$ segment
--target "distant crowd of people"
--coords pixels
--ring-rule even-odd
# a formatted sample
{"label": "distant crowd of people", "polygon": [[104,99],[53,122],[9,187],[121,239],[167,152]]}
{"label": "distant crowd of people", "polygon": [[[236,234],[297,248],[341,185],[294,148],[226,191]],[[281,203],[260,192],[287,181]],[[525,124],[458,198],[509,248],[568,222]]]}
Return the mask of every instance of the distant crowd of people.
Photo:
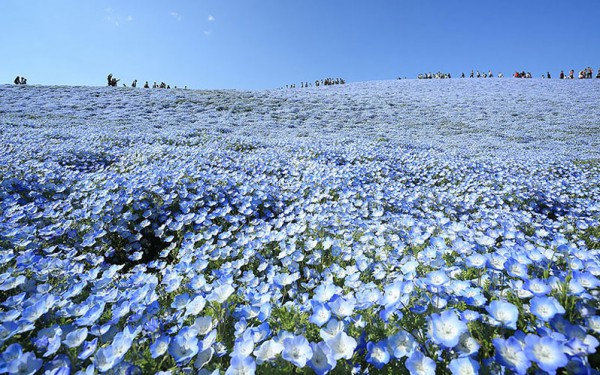
{"label": "distant crowd of people", "polygon": [[[344,84],[347,82],[344,79],[340,78],[325,78],[327,79],[316,80],[314,83],[314,87],[325,86]],[[304,88],[313,87],[313,83],[311,82],[301,82],[301,88]],[[284,86],[287,88],[296,88],[296,84],[291,84]]]}
{"label": "distant crowd of people", "polygon": [[430,73],[419,74],[417,77],[419,79],[447,79],[452,78],[450,73],[446,73],[438,72],[434,74]]}
{"label": "distant crowd of people", "polygon": [[[591,66],[579,71],[578,78],[581,79],[592,79],[594,75],[593,72],[593,68],[592,70]],[[562,70],[559,76],[560,78],[561,79],[573,79],[575,78],[575,74],[574,70],[570,70],[569,74],[567,77]],[[600,80],[600,70],[599,68],[598,72],[595,77]]]}
{"label": "distant crowd of people", "polygon": [[[526,71],[518,72],[518,71],[513,74],[514,79],[515,78],[524,78],[528,79],[532,78],[532,74],[529,72],[524,72]],[[548,76],[550,79],[550,74],[548,71]]]}
{"label": "distant crowd of people", "polygon": [[[471,70],[469,77],[470,78],[494,78],[494,74],[490,69],[486,74],[485,72],[481,73],[477,70],[478,71]],[[497,78],[503,78],[504,76],[502,72],[498,73]],[[463,73],[462,72],[461,77],[461,78],[465,78],[465,74]]]}
{"label": "distant crowd of people", "polygon": [[24,77],[17,76],[14,81],[14,84],[19,85],[26,85],[27,83],[27,79]]}
{"label": "distant crowd of people", "polygon": [[[580,73],[576,76],[574,70],[571,70],[567,76],[563,71],[560,72],[559,77],[561,79],[573,79],[577,78],[582,79],[589,79],[594,78],[594,72],[590,66],[578,72]],[[451,73],[445,73],[440,72],[436,73],[422,73],[417,76],[418,79],[447,79],[452,78]],[[494,75],[490,69],[487,73],[473,70],[470,73],[469,78],[494,78]],[[516,71],[513,75],[514,78],[532,78],[532,74],[530,72],[520,71],[522,72]],[[552,77],[549,71],[545,74],[542,74],[541,78],[546,79],[551,79]],[[595,76],[595,78],[600,79],[600,68]],[[501,72],[497,74],[497,78],[504,78],[503,74]],[[467,77],[463,71],[461,78]]]}
{"label": "distant crowd of people", "polygon": [[[449,79],[453,76],[449,73],[438,72],[436,73],[422,73],[417,76],[418,79]],[[490,69],[486,74],[486,72],[474,71],[473,69],[470,73],[469,78],[494,78],[494,75]],[[503,78],[504,76],[501,72],[496,76],[499,78]],[[464,71],[461,75],[461,78],[466,78]]]}
{"label": "distant crowd of people", "polygon": [[[116,87],[119,81],[119,80],[114,77],[112,73],[107,76],[107,78],[108,86],[115,87]],[[171,86],[163,82],[159,84],[156,83],[158,82],[154,82],[152,86],[152,88],[162,88],[169,89],[172,87]],[[132,81],[131,86],[133,88],[137,87],[137,80],[133,80],[135,81]],[[151,87],[148,82],[149,81],[146,81],[143,87],[145,88],[149,88]],[[123,83],[123,87],[127,87],[127,85]],[[176,86],[173,88],[177,88]],[[185,88],[187,89],[187,85]]]}

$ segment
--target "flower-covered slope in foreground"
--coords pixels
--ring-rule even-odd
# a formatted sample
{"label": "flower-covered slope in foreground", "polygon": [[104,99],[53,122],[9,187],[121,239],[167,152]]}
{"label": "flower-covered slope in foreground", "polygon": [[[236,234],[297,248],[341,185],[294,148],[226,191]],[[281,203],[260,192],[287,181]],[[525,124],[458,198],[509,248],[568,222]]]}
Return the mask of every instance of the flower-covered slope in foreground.
{"label": "flower-covered slope in foreground", "polygon": [[600,85],[593,81],[454,80],[375,82],[309,89],[254,92],[0,86],[0,373],[193,372],[260,373],[373,373],[566,372],[583,373],[598,366],[600,259]]}

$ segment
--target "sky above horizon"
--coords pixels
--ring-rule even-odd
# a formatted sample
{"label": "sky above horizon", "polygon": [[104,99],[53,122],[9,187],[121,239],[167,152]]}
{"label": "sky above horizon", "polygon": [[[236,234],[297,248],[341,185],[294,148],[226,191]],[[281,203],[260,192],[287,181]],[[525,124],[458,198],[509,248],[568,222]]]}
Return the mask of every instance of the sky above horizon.
{"label": "sky above horizon", "polygon": [[118,0],[0,0],[0,83],[12,83],[16,75],[25,76],[30,84],[103,86],[110,72],[128,86],[136,78],[140,87],[146,81],[199,89],[257,89],[272,88],[330,77],[341,77],[349,82],[415,77],[420,73],[442,71],[457,77],[472,70],[499,72],[509,75],[516,71],[530,71],[535,78],[548,71],[556,78],[561,70],[580,70],[590,65],[596,73],[600,67],[600,29],[597,19],[599,4],[592,2],[571,5],[564,1],[547,0],[543,1],[411,0],[394,1],[320,0]]}

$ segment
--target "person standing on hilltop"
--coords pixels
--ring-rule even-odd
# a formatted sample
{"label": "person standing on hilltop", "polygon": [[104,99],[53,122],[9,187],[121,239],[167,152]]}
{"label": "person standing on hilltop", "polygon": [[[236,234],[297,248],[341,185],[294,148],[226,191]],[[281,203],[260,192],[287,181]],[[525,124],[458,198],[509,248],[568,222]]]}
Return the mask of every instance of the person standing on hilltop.
{"label": "person standing on hilltop", "polygon": [[18,85],[22,83],[21,82],[20,76],[17,76],[14,81],[14,84]]}
{"label": "person standing on hilltop", "polygon": [[111,73],[107,76],[108,86],[112,86],[112,82],[113,74]]}

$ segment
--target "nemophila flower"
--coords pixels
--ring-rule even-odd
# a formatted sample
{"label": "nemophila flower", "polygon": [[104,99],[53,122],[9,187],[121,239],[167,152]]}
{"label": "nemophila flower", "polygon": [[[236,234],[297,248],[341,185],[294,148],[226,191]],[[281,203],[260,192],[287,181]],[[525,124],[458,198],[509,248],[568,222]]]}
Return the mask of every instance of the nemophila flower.
{"label": "nemophila flower", "polygon": [[199,295],[195,297],[186,305],[185,310],[186,310],[184,316],[185,317],[198,315],[204,308],[206,303],[206,300],[200,295]]}
{"label": "nemophila flower", "polygon": [[476,361],[469,357],[461,357],[453,359],[449,364],[448,367],[453,375],[461,375],[478,374],[480,365]]}
{"label": "nemophila flower", "polygon": [[402,282],[395,282],[384,287],[384,294],[380,302],[381,305],[386,306],[394,305],[400,301],[403,293],[403,286]]}
{"label": "nemophila flower", "polygon": [[259,365],[264,362],[272,361],[283,351],[284,347],[282,344],[274,340],[268,340],[263,342],[259,347],[255,349],[253,353],[256,358],[256,361]]}
{"label": "nemophila flower", "polygon": [[236,356],[243,357],[251,355],[254,349],[254,342],[251,337],[242,336],[235,340],[233,350],[230,356]]}
{"label": "nemophila flower", "polygon": [[486,264],[487,263],[487,259],[485,256],[478,253],[475,253],[465,258],[465,265],[470,268],[474,268],[479,269],[483,268]]}
{"label": "nemophila flower", "polygon": [[372,287],[370,286],[362,288],[356,291],[355,297],[356,299],[356,308],[362,310],[366,309],[377,303],[381,297],[381,292],[373,285]]}
{"label": "nemophila flower", "polygon": [[243,333],[248,335],[252,338],[255,343],[259,343],[261,342],[271,335],[271,329],[269,324],[265,322],[259,325],[260,326],[250,328],[247,332]]}
{"label": "nemophila flower", "polygon": [[486,309],[490,315],[498,324],[512,329],[516,329],[516,325],[519,315],[517,307],[510,303],[498,300],[493,300],[486,308]]}
{"label": "nemophila flower", "polygon": [[130,311],[130,302],[128,301],[123,301],[122,303],[113,305],[112,314],[112,319],[114,320],[118,320],[129,313]]}
{"label": "nemophila flower", "polygon": [[355,306],[355,302],[353,299],[345,298],[337,296],[333,298],[334,299],[327,304],[332,314],[336,315],[338,318],[343,319],[353,314]]}
{"label": "nemophila flower", "polygon": [[91,307],[82,317],[75,320],[75,324],[79,326],[90,326],[94,324],[100,317],[104,311],[105,304],[101,302]]}
{"label": "nemophila flower", "polygon": [[94,364],[96,368],[100,371],[104,372],[109,370],[113,368],[118,362],[118,356],[115,352],[115,348],[111,345],[101,348],[95,353],[94,358]]}
{"label": "nemophila flower", "polygon": [[448,348],[454,348],[458,343],[461,335],[467,331],[467,325],[459,319],[454,311],[447,310],[439,314],[433,314],[429,317],[428,322],[429,324],[428,335],[435,343]]}
{"label": "nemophila flower", "polygon": [[348,335],[343,331],[339,331],[336,335],[329,339],[325,341],[332,350],[333,351],[333,355],[336,360],[344,358],[350,360],[353,355],[358,343],[354,338]]}
{"label": "nemophila flower", "polygon": [[590,272],[586,272],[576,271],[574,272],[573,273],[573,279],[577,281],[581,286],[589,290],[597,288],[600,284],[600,280]]}
{"label": "nemophila flower", "polygon": [[429,286],[438,287],[439,287],[443,286],[449,282],[449,280],[450,280],[445,271],[441,270],[437,270],[439,271],[433,271],[427,274],[425,281]]}
{"label": "nemophila flower", "polygon": [[390,354],[387,349],[387,343],[385,339],[377,343],[371,342],[367,343],[367,352],[366,361],[374,366],[378,369],[383,368],[390,360]]}
{"label": "nemophila flower", "polygon": [[45,365],[44,368],[45,372],[58,375],[69,375],[71,372],[71,364],[70,360],[68,356],[63,354],[58,354],[60,355],[55,356],[53,360]]}
{"label": "nemophila flower", "polygon": [[5,278],[3,277],[4,280],[0,284],[0,291],[7,291],[15,288],[22,284],[26,281],[26,277],[24,275],[20,275],[16,277],[13,277],[9,275],[4,275],[7,277]]}
{"label": "nemophila flower", "polygon": [[544,280],[535,278],[537,279],[529,279],[525,280],[524,284],[524,288],[530,291],[533,295],[538,296],[545,296],[551,292],[551,288]]}
{"label": "nemophila flower", "polygon": [[528,266],[517,260],[513,258],[509,258],[504,264],[505,269],[508,274],[513,277],[520,278],[524,279],[528,277]]}
{"label": "nemophila flower", "polygon": [[63,342],[67,347],[72,348],[77,347],[83,343],[83,342],[87,337],[88,333],[88,329],[84,327],[84,328],[77,329],[67,334]]}
{"label": "nemophila flower", "polygon": [[204,350],[212,346],[215,344],[217,336],[217,331],[218,330],[214,329],[206,335],[200,342],[199,346],[200,350]]}
{"label": "nemophila flower", "polygon": [[218,303],[222,303],[226,301],[235,291],[235,289],[229,284],[223,284],[213,289],[211,293],[205,298],[209,301],[214,301]]}
{"label": "nemophila flower", "polygon": [[325,304],[315,301],[311,301],[312,307],[312,314],[309,318],[309,322],[310,322],[320,327],[324,324],[328,322],[331,317],[331,313]]}
{"label": "nemophila flower", "polygon": [[314,370],[316,374],[322,375],[327,373],[332,370],[336,366],[337,362],[334,357],[332,349],[323,341],[318,343],[312,343],[310,344],[313,351],[313,355],[308,363],[309,367]]}
{"label": "nemophila flower", "polygon": [[196,369],[200,369],[204,367],[206,364],[210,362],[215,352],[215,350],[211,347],[207,348],[207,349],[200,351],[196,357],[196,359],[194,362],[194,366]]}
{"label": "nemophila flower", "polygon": [[539,319],[545,322],[549,321],[557,314],[564,314],[565,310],[560,304],[554,297],[534,297],[530,302],[530,309],[531,313],[535,315]]}
{"label": "nemophila flower", "polygon": [[410,356],[417,348],[418,344],[414,337],[409,333],[403,330],[401,330],[394,335],[387,338],[386,341],[388,350],[395,358],[400,359],[406,356]]}
{"label": "nemophila flower", "polygon": [[481,315],[479,312],[471,310],[465,310],[460,313],[461,317],[464,321],[469,322],[475,321],[480,319]]}
{"label": "nemophila flower", "polygon": [[593,316],[589,316],[587,319],[587,326],[592,330],[597,333],[600,333],[600,315],[597,315]]}
{"label": "nemophila flower", "polygon": [[98,342],[98,338],[94,338],[93,340],[84,342],[83,345],[82,349],[78,355],[77,358],[81,360],[84,360],[90,357],[96,350]]}
{"label": "nemophila flower", "polygon": [[568,362],[567,357],[564,352],[564,347],[562,343],[548,336],[541,337],[534,335],[528,335],[525,339],[525,354],[529,360],[536,363],[542,370],[553,374],[558,368],[566,366]]}
{"label": "nemophila flower", "polygon": [[177,363],[183,364],[191,360],[199,351],[197,332],[192,328],[187,326],[182,328],[176,336],[171,339],[168,350],[169,354],[171,354]]}
{"label": "nemophila flower", "polygon": [[171,308],[178,310],[184,309],[190,301],[190,297],[188,293],[184,293],[176,296],[171,304]]}
{"label": "nemophila flower", "polygon": [[231,358],[230,365],[226,371],[224,375],[243,375],[241,374],[253,375],[256,370],[256,363],[253,357],[249,356],[245,357],[239,357],[235,356]]}
{"label": "nemophila flower", "polygon": [[488,262],[488,266],[493,269],[499,271],[504,271],[505,269],[505,263],[507,259],[503,255],[496,253],[489,253],[488,255],[487,253]]}
{"label": "nemophila flower", "polygon": [[149,348],[152,358],[157,358],[163,355],[167,352],[171,340],[170,336],[164,335],[163,335],[158,338],[151,344]]}
{"label": "nemophila flower", "polygon": [[306,365],[307,361],[311,359],[313,355],[313,351],[308,341],[305,337],[300,335],[301,336],[294,336],[284,339],[282,343],[284,347],[282,352],[282,356],[286,361],[290,362],[296,366],[302,368]]}
{"label": "nemophila flower", "polygon": [[75,375],[93,375],[97,372],[95,372],[95,368],[93,364],[91,364],[84,369],[83,369],[76,372]]}
{"label": "nemophila flower", "polygon": [[212,316],[209,315],[196,318],[193,325],[192,326],[193,329],[197,331],[199,335],[205,335],[211,331],[214,327],[214,322]]}
{"label": "nemophila flower", "polygon": [[339,292],[340,288],[332,284],[328,283],[326,284],[322,284],[315,288],[314,293],[313,300],[324,303],[329,301],[335,294]]}
{"label": "nemophila flower", "polygon": [[278,273],[273,280],[275,284],[276,285],[280,287],[284,287],[291,284],[297,280],[298,280],[300,276],[299,273],[295,273],[291,274],[287,273]]}
{"label": "nemophila flower", "polygon": [[122,332],[118,332],[113,339],[112,343],[109,346],[99,349],[95,357],[95,365],[101,371],[106,371],[112,368],[121,362],[128,351],[131,347],[135,338],[139,332],[139,329],[133,329],[128,326]]}
{"label": "nemophila flower", "polygon": [[330,319],[325,327],[321,328],[320,331],[320,335],[322,339],[326,341],[332,338],[344,330],[344,323],[335,319]]}
{"label": "nemophila flower", "polygon": [[487,303],[487,300],[483,294],[482,289],[477,287],[478,288],[466,288],[458,293],[459,296],[464,298],[465,303],[469,305],[477,307],[482,306]]}
{"label": "nemophila flower", "polygon": [[570,358],[569,362],[567,364],[564,368],[566,372],[566,373],[576,375],[585,375],[590,374],[590,370],[588,365],[584,363],[583,359],[576,357],[572,357],[574,358]]}
{"label": "nemophila flower", "polygon": [[21,345],[17,343],[15,343],[8,346],[2,354],[0,354],[0,372],[5,373],[7,372],[6,365],[12,361],[21,357],[23,353],[22,350],[23,349]]}
{"label": "nemophila flower", "polygon": [[180,287],[183,277],[180,275],[175,271],[171,271],[166,273],[165,277],[163,278],[162,283],[165,287],[165,292],[170,293],[175,291]]}
{"label": "nemophila flower", "polygon": [[467,332],[461,336],[458,344],[456,348],[460,353],[461,356],[471,356],[477,353],[480,348],[480,344]]}
{"label": "nemophila flower", "polygon": [[43,360],[37,358],[33,352],[26,352],[14,359],[9,362],[7,362],[6,369],[9,374],[17,374],[30,375],[34,374],[41,368],[43,364]]}
{"label": "nemophila flower", "polygon": [[104,335],[112,328],[112,324],[110,323],[106,323],[108,324],[98,325],[96,324],[91,326],[90,330],[89,328],[89,333],[95,336],[99,337]]}
{"label": "nemophila flower", "polygon": [[594,336],[590,335],[586,335],[583,339],[578,337],[570,338],[565,344],[565,353],[571,356],[578,356],[585,357],[586,355],[595,353],[597,348],[600,343]]}
{"label": "nemophila flower", "polygon": [[434,375],[435,373],[436,365],[434,361],[419,351],[414,351],[411,356],[407,359],[405,364],[407,369],[409,370],[411,374],[420,375]]}
{"label": "nemophila flower", "polygon": [[21,315],[22,319],[26,320],[30,322],[34,322],[40,317],[44,314],[48,312],[55,302],[55,297],[51,294],[47,294],[31,305],[24,309]]}
{"label": "nemophila flower", "polygon": [[530,366],[530,361],[527,357],[524,351],[524,344],[514,337],[507,338],[509,339],[498,338],[494,338],[492,342],[495,348],[495,358],[500,364],[517,373],[518,374],[525,374]]}

